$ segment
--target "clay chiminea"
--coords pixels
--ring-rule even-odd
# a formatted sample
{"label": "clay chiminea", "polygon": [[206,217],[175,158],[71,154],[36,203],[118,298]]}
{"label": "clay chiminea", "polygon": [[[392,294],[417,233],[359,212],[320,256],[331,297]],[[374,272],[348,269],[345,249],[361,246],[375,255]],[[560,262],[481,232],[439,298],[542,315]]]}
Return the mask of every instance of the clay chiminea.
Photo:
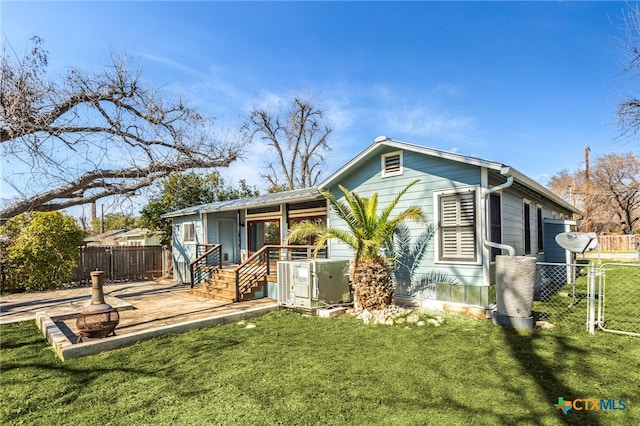
{"label": "clay chiminea", "polygon": [[91,272],[92,288],[91,303],[81,312],[76,321],[76,325],[81,335],[90,338],[103,338],[114,332],[115,329],[119,322],[119,316],[118,311],[105,302],[103,290],[104,272],[96,270]]}

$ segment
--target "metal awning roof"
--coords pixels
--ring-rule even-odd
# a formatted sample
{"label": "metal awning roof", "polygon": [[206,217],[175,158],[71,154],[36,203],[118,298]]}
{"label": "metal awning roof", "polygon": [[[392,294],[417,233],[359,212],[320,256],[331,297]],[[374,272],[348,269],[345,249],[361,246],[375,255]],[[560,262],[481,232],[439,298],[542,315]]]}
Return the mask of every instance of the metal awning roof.
{"label": "metal awning roof", "polygon": [[268,207],[285,203],[295,203],[308,201],[312,201],[322,197],[315,187],[300,189],[239,199],[218,202],[191,207],[164,214],[161,218],[170,218],[182,216],[205,214],[206,213],[230,211],[252,208]]}

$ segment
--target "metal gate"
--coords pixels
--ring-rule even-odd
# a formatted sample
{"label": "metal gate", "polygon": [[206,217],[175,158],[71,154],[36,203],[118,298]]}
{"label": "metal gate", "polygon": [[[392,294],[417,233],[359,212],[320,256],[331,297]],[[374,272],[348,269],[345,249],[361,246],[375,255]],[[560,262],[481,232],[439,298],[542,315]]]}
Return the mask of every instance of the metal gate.
{"label": "metal gate", "polygon": [[640,264],[606,263],[597,268],[594,263],[586,264],[537,263],[537,273],[533,308],[535,320],[551,324],[555,327],[560,327],[578,332],[586,327],[587,331],[592,334],[598,329],[605,331],[636,336],[640,336]]}
{"label": "metal gate", "polygon": [[597,299],[597,315],[596,322],[599,329],[610,332],[636,336],[640,336],[640,264],[604,263],[597,271],[598,278]]}

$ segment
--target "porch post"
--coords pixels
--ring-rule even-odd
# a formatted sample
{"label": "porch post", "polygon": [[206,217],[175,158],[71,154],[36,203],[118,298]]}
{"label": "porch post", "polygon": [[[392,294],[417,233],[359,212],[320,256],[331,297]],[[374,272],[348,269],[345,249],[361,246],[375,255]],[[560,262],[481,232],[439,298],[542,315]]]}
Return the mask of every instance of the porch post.
{"label": "porch post", "polygon": [[285,244],[289,226],[289,204],[285,203],[285,204],[281,205],[281,218],[280,223],[281,221],[280,232],[280,244],[283,245]]}

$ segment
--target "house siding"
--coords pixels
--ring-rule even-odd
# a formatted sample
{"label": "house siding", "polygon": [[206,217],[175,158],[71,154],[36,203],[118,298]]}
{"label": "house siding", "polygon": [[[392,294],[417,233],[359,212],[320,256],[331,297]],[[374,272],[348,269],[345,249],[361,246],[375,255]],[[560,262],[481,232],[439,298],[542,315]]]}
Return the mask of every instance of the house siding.
{"label": "house siding", "polygon": [[[196,258],[196,245],[204,242],[203,236],[204,234],[203,223],[198,215],[190,215],[186,216],[176,217],[173,220],[173,254],[174,276],[177,280],[184,282],[190,282],[189,263]],[[195,241],[189,242],[184,242],[184,224],[194,223]]]}
{"label": "house siding", "polygon": [[523,208],[523,197],[511,191],[505,190],[502,195],[502,243],[510,246],[514,248],[517,255],[524,255],[523,218],[524,213]]}
{"label": "house siding", "polygon": [[[403,151],[403,175],[381,177],[381,155],[398,150],[390,149],[378,151],[364,162],[352,173],[342,178],[340,184],[364,197],[370,197],[374,192],[378,193],[379,206],[383,207],[391,201],[401,189],[416,179],[421,179],[401,199],[396,208],[396,213],[412,205],[421,206],[429,222],[435,225],[434,194],[443,191],[474,189],[478,192],[481,181],[481,170],[478,166],[469,165],[408,151]],[[457,278],[459,285],[440,285],[435,291],[439,298],[473,304],[488,304],[490,296],[487,289],[470,289],[466,287],[483,287],[483,272],[481,262],[459,263],[443,263],[437,261],[436,237],[433,239],[416,271],[415,279],[434,271],[444,272]],[[350,247],[332,239],[329,244],[332,259],[352,259],[353,253]],[[416,238],[425,230],[425,226],[412,222],[407,222],[412,238]],[[435,294],[410,294],[406,286],[399,285],[396,291],[399,296],[412,296],[432,298]],[[329,226],[340,227],[347,226],[331,211],[329,217]],[[336,186],[328,188],[337,198],[343,195]],[[476,201],[476,217],[481,213],[480,202]],[[477,231],[476,244],[480,253],[481,240]],[[479,228],[481,222],[476,221]]]}
{"label": "house siding", "polygon": [[[569,218],[569,213],[560,211],[550,203],[544,199],[532,197],[528,194],[515,190],[508,189],[503,191],[502,200],[502,220],[503,244],[512,246],[515,250],[517,255],[525,255],[524,227],[524,203],[530,204],[530,214],[529,223],[531,243],[531,251],[527,255],[535,256],[540,262],[546,259],[545,253],[548,249],[552,249],[553,244],[549,244],[558,232],[558,227],[548,226],[547,221],[551,219],[564,218]],[[537,209],[542,208],[542,214],[543,228],[542,232],[543,238],[543,247],[538,247],[538,230]]]}

